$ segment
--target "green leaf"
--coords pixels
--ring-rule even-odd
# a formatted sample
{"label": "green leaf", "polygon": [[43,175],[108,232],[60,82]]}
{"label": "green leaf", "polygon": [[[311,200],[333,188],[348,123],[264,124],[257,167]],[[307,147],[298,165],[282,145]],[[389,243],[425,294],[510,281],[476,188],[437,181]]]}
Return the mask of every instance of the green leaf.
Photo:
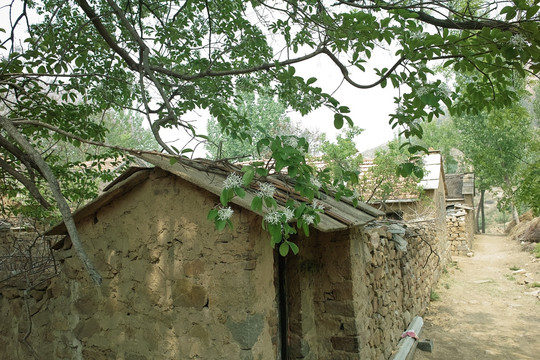
{"label": "green leaf", "polygon": [[305,235],[305,236],[309,236],[309,226],[308,224],[304,222],[302,225],[302,229]]}
{"label": "green leaf", "polygon": [[263,202],[262,198],[257,196],[258,197],[254,197],[251,203],[251,209],[258,212],[262,211],[262,208]]}
{"label": "green leaf", "polygon": [[223,189],[220,195],[220,201],[223,206],[227,206],[229,200],[228,191],[230,189]]}
{"label": "green leaf", "polygon": [[227,225],[227,221],[225,220],[217,220],[215,224],[216,224],[216,229],[219,231],[223,230],[226,226]]}
{"label": "green leaf", "polygon": [[288,254],[289,250],[289,246],[288,242],[284,242],[280,244],[279,251],[280,255],[284,257]]}
{"label": "green leaf", "polygon": [[246,169],[248,170],[244,173],[243,178],[243,185],[247,187],[249,186],[252,181],[254,177],[255,173],[254,169],[250,167],[250,168]]}
{"label": "green leaf", "polygon": [[235,194],[241,198],[244,198],[246,194],[245,190],[241,188],[235,188],[234,191]]}
{"label": "green leaf", "polygon": [[218,210],[216,209],[211,209],[208,213],[207,219],[212,221],[217,218],[218,214]]}
{"label": "green leaf", "polygon": [[288,242],[289,245],[294,255],[297,255],[299,251],[299,250],[298,246],[294,243],[292,242]]}
{"label": "green leaf", "polygon": [[175,157],[171,157],[169,160],[170,165],[173,165],[178,162],[178,159]]}
{"label": "green leaf", "polygon": [[336,129],[340,129],[343,127],[344,123],[343,115],[338,113],[337,113],[335,114],[334,115],[334,126]]}

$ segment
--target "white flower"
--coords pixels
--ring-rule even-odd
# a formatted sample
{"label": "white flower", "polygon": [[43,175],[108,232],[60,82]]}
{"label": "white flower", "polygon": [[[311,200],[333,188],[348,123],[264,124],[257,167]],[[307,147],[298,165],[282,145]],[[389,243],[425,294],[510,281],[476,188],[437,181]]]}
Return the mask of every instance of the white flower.
{"label": "white flower", "polygon": [[302,218],[306,224],[310,225],[314,223],[315,217],[312,215],[308,214],[304,214],[303,216],[302,214]]}
{"label": "white flower", "polygon": [[430,91],[431,90],[427,87],[421,86],[423,87],[418,88],[416,92],[417,97],[418,96],[422,96],[428,94]]}
{"label": "white flower", "polygon": [[290,146],[294,148],[297,148],[298,144],[298,140],[296,137],[292,136],[285,138],[283,142],[284,144],[285,145]]}
{"label": "white flower", "polygon": [[311,205],[313,209],[318,210],[324,210],[324,204],[318,200],[316,199],[314,199]]}
{"label": "white flower", "polygon": [[272,211],[265,215],[264,220],[269,224],[276,225],[280,223],[282,214],[281,212],[276,210],[272,210]]}
{"label": "white flower", "polygon": [[230,189],[243,186],[242,185],[242,178],[238,175],[236,173],[232,173],[223,181],[223,185],[225,189]]}
{"label": "white flower", "polygon": [[232,207],[228,207],[226,208],[220,208],[218,211],[218,217],[217,215],[218,220],[227,220],[231,217],[234,212],[231,208]]}
{"label": "white flower", "polygon": [[522,34],[515,34],[514,33],[508,42],[508,44],[514,47],[518,50],[522,50],[524,47],[528,45],[527,40]]}
{"label": "white flower", "polygon": [[264,198],[271,198],[273,197],[276,190],[275,186],[271,184],[267,183],[263,183],[259,182],[259,189],[257,192],[257,196]]}
{"label": "white flower", "polygon": [[450,89],[447,84],[443,83],[441,83],[438,88],[437,90],[438,94],[445,96],[449,96],[451,92]]}
{"label": "white flower", "polygon": [[317,179],[315,177],[312,181],[312,185],[318,189],[322,186],[321,182]]}
{"label": "white flower", "polygon": [[419,32],[412,32],[410,36],[411,40],[424,40],[427,34],[428,33],[417,31]]}
{"label": "white flower", "polygon": [[283,212],[284,216],[285,214],[286,222],[287,222],[293,219],[294,217],[294,212],[293,210],[289,208],[285,208]]}

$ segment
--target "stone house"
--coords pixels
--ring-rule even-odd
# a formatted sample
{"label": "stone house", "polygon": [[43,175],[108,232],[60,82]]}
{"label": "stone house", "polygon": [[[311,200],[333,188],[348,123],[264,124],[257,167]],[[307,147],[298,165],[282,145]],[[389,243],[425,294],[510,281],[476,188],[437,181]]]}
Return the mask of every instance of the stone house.
{"label": "stone house", "polygon": [[[414,220],[420,220],[428,218],[437,220],[437,222],[443,229],[445,226],[446,205],[445,200],[447,191],[443,167],[442,157],[438,151],[432,151],[423,157],[424,169],[424,176],[419,183],[416,190],[411,192],[411,184],[406,183],[410,180],[401,178],[398,183],[394,185],[396,190],[386,199],[382,200],[375,198],[369,204],[383,211],[389,216],[409,221]],[[366,161],[360,171],[369,177],[368,169],[374,165],[373,162]]]}
{"label": "stone house", "polygon": [[475,179],[473,173],[465,173],[463,174],[447,174],[445,177],[448,191],[448,195],[446,201],[448,236],[452,255],[465,255],[470,252],[472,248],[475,230],[475,215],[474,211]]}
{"label": "stone house", "polygon": [[[7,359],[26,358],[34,347],[46,358],[65,359],[316,359],[388,359],[412,317],[422,313],[427,306],[430,292],[444,264],[446,245],[437,238],[434,226],[398,224],[380,220],[382,212],[364,204],[354,207],[346,201],[339,202],[330,197],[322,197],[325,212],[309,238],[298,234],[293,240],[302,248],[297,256],[280,257],[271,247],[269,235],[261,228],[262,216],[250,209],[252,194],[249,190],[244,199],[234,198],[233,228],[218,232],[206,218],[208,210],[218,204],[223,180],[234,168],[209,162],[183,160],[174,164],[166,156],[145,154],[139,156],[156,167],[152,168],[131,168],[106,188],[104,193],[74,214],[81,238],[89,256],[103,277],[102,286],[94,286],[75,253],[67,236],[53,246],[60,270],[58,276],[30,292],[17,288],[0,288],[0,314],[5,321],[0,325],[0,346]],[[49,231],[50,235],[66,235],[65,225],[59,224]],[[284,198],[293,194],[284,182],[277,196]],[[282,181],[276,177],[270,180],[278,184]]]}

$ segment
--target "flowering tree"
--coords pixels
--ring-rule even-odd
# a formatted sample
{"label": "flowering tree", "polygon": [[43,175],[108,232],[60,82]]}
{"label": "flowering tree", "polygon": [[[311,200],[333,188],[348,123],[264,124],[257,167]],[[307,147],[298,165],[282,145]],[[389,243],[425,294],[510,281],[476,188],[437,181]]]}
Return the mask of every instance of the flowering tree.
{"label": "flowering tree", "polygon": [[[389,85],[401,89],[390,121],[395,126],[402,125],[404,137],[421,136],[421,119],[430,120],[443,113],[444,105],[453,113],[474,112],[516,101],[516,93],[512,86],[514,76],[536,75],[540,69],[539,26],[539,4],[525,0],[465,2],[461,1],[291,0],[156,1],[76,0],[72,2],[53,0],[13,0],[4,9],[0,43],[4,51],[0,64],[0,142],[3,174],[19,181],[38,199],[44,198],[35,182],[45,179],[62,214],[77,252],[84,259],[84,253],[56,175],[44,158],[41,146],[44,138],[103,146],[104,126],[89,126],[89,117],[111,109],[131,109],[143,114],[162,150],[172,154],[178,153],[161,139],[161,130],[175,128],[203,141],[190,119],[191,111],[203,109],[218,120],[223,129],[238,130],[238,124],[233,121],[234,99],[237,90],[255,92],[262,87],[270,90],[284,105],[305,115],[322,106],[331,109],[336,129],[352,121],[349,108],[341,103],[313,77],[305,78],[296,75],[295,67],[314,57],[327,57],[341,73],[343,79],[359,91]],[[268,139],[261,144],[283,152],[274,155],[276,170],[287,162],[289,173],[298,183],[310,183],[307,179],[315,175],[288,147]],[[467,81],[453,88],[432,77],[434,65],[448,67],[466,75]],[[392,63],[385,66],[371,63],[372,54],[378,46],[392,48]],[[307,193],[314,192],[309,186],[303,185]]]}

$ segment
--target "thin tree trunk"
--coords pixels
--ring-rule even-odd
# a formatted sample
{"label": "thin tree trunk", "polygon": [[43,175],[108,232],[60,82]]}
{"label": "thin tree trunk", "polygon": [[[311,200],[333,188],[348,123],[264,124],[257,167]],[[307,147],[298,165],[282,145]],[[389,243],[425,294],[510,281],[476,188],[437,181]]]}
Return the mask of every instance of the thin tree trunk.
{"label": "thin tree trunk", "polygon": [[15,127],[8,118],[0,115],[0,126],[4,128],[7,132],[21,147],[29,156],[44,176],[47,181],[58,206],[75,250],[78,256],[85,266],[95,283],[101,284],[102,278],[88,257],[82,245],[68,204],[61,191],[59,183],[48,165],[39,153]]}
{"label": "thin tree trunk", "polygon": [[517,210],[516,206],[512,205],[512,215],[516,225],[520,223],[519,216],[519,214]]}
{"label": "thin tree trunk", "polygon": [[480,198],[476,214],[476,232],[479,233],[481,232],[485,233],[485,223],[484,204],[484,200],[485,190],[481,190],[480,193]]}
{"label": "thin tree trunk", "polygon": [[484,204],[485,194],[485,190],[482,190],[481,193],[480,205],[481,209],[481,213],[482,229],[482,233],[486,234],[485,233],[485,209]]}

